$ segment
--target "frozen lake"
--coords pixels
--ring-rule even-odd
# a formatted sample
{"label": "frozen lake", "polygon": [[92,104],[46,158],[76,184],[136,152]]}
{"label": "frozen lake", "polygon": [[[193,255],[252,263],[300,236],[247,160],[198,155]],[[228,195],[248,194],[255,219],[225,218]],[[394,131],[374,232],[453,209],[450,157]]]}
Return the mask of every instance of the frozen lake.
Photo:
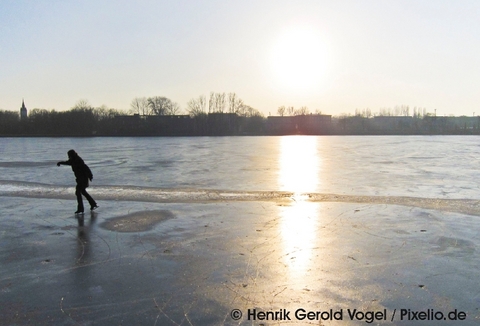
{"label": "frozen lake", "polygon": [[23,191],[42,191],[41,186],[70,186],[74,184],[73,175],[67,167],[57,168],[55,162],[67,159],[66,151],[74,148],[91,168],[94,174],[93,187],[101,186],[104,192],[110,186],[171,190],[182,190],[283,191],[298,193],[319,193],[370,196],[403,196],[448,199],[480,199],[480,167],[478,163],[480,144],[477,137],[415,136],[331,137],[292,136],[288,137],[218,137],[178,138],[0,138],[0,194],[14,186],[24,185]]}
{"label": "frozen lake", "polygon": [[[477,280],[480,261],[480,202],[478,156],[480,146],[479,137],[447,136],[397,137],[293,137],[114,138],[0,138],[0,324],[11,325],[113,325],[126,324],[167,325],[314,325],[366,325],[366,316],[378,315],[372,325],[417,325],[412,314],[433,313],[446,325],[477,325],[480,318],[480,287]],[[56,161],[66,160],[68,149],[75,149],[93,171],[94,178],[89,191],[99,204],[99,209],[82,217],[75,216],[74,176],[69,166],[56,167]],[[294,314],[305,310],[343,313],[343,321],[319,319],[306,320]],[[291,320],[252,320],[253,309],[257,312],[291,311]],[[465,320],[447,320],[450,313]],[[352,320],[348,309],[359,311]],[[437,320],[429,319],[424,324],[436,325]]]}

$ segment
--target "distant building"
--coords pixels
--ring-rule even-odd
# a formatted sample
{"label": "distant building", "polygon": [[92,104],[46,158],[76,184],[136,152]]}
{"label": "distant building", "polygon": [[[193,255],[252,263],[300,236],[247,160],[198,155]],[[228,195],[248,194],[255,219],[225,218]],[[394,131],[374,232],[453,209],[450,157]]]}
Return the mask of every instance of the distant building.
{"label": "distant building", "polygon": [[411,116],[375,116],[371,122],[372,127],[376,130],[383,132],[390,133],[408,133],[415,129],[414,124],[418,120]]}
{"label": "distant building", "polygon": [[311,115],[283,116],[269,116],[267,119],[267,125],[268,133],[272,135],[286,135],[293,134],[316,135],[328,134],[330,131],[332,120],[331,115],[309,114]]}
{"label": "distant building", "polygon": [[24,101],[22,98],[22,107],[20,109],[20,119],[22,120],[26,120],[27,118],[27,109],[24,103]]}

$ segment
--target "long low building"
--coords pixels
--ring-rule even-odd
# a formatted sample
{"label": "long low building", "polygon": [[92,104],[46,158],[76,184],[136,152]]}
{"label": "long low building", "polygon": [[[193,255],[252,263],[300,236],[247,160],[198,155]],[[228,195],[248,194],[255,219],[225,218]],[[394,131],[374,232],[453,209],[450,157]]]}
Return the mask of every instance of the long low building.
{"label": "long low building", "polygon": [[332,116],[328,115],[311,114],[309,115],[283,116],[269,116],[267,119],[267,130],[269,134],[274,135],[303,134],[306,135],[317,135],[328,134],[331,132]]}

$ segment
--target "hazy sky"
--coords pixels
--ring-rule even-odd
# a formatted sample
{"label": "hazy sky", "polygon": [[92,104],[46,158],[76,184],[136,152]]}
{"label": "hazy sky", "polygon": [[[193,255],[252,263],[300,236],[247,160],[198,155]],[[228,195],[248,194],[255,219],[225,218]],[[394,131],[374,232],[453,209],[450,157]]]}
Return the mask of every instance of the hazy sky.
{"label": "hazy sky", "polygon": [[374,112],[399,105],[424,108],[439,115],[480,115],[480,1],[405,0],[399,1],[379,0],[283,1],[243,0],[135,1],[0,0],[0,110],[19,110],[23,97],[28,108],[67,110],[80,100],[85,99],[94,106],[104,105],[126,111],[135,97],[166,96],[185,110],[188,100],[214,92],[236,93],[244,102],[266,114],[275,114],[279,106],[308,107],[310,111],[320,110],[327,114],[355,113],[355,109],[369,108]]}

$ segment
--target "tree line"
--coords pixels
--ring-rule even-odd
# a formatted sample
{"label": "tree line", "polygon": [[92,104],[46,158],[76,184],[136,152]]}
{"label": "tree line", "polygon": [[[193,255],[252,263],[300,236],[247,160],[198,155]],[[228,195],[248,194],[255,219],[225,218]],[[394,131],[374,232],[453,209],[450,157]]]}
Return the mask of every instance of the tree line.
{"label": "tree line", "polygon": [[[195,117],[215,113],[230,113],[245,117],[262,116],[261,112],[248,105],[234,93],[228,93],[211,92],[209,96],[201,95],[188,101],[186,111],[188,115]],[[159,96],[153,97],[138,97],[133,99],[130,106],[130,113],[144,116],[155,115],[178,115],[182,111],[178,103],[174,102],[168,98]]]}
{"label": "tree line", "polygon": [[[303,106],[298,109],[296,109],[292,106],[280,106],[277,110],[278,117],[279,116],[295,116],[312,114],[308,108],[309,107]],[[323,113],[321,111],[317,109],[313,114],[319,115]]]}
{"label": "tree line", "polygon": [[415,107],[413,109],[413,114],[411,114],[410,106],[404,105],[398,105],[393,108],[380,108],[377,113],[373,113],[370,108],[362,109],[355,109],[355,116],[358,116],[366,118],[370,118],[376,116],[403,116],[408,117],[406,116],[411,116],[415,118],[421,118],[425,116],[431,116],[432,114],[427,112],[427,108]]}
{"label": "tree line", "polygon": [[14,135],[18,134],[25,135],[69,135],[73,136],[82,135],[92,135],[98,130],[107,130],[113,127],[115,117],[123,114],[123,112],[104,106],[93,108],[86,100],[82,100],[69,110],[65,111],[48,110],[35,108],[29,111],[27,120],[21,120],[17,112],[5,111],[0,111],[0,133],[3,135]]}
{"label": "tree line", "polygon": [[[277,123],[275,130],[282,134],[281,128],[302,132],[301,123],[312,123],[321,112],[317,110],[313,114],[305,105],[296,110],[293,106],[280,106],[276,114],[287,119],[279,120],[265,118],[259,111],[246,104],[234,93],[225,93],[211,92],[209,96],[201,95],[188,101],[185,114],[181,115],[182,110],[178,104],[163,96],[133,98],[128,113],[105,106],[94,107],[86,100],[80,100],[70,110],[62,111],[39,109],[30,110],[27,119],[21,119],[18,112],[0,111],[0,135],[5,136],[23,135],[28,136],[127,136],[200,135],[239,135],[243,134],[260,135],[268,134],[272,123]],[[480,117],[439,117],[427,112],[425,108],[410,107],[404,105],[391,108],[382,108],[374,114],[370,109],[357,109],[354,115],[342,115],[332,118],[322,133],[331,134],[480,134]],[[294,117],[290,122],[287,117]]]}
{"label": "tree line", "polygon": [[[167,97],[160,96],[136,98],[132,100],[129,112],[125,112],[104,106],[94,107],[86,100],[80,100],[71,109],[64,111],[49,110],[36,108],[29,111],[27,119],[21,120],[18,112],[0,111],[0,135],[57,136],[123,135],[121,134],[138,135],[223,135],[238,134],[242,132],[257,134],[263,132],[264,123],[264,117],[259,111],[247,105],[234,93],[218,93],[212,92],[208,100],[206,96],[200,96],[187,102],[187,115],[181,115],[182,111],[179,105]],[[177,119],[184,116],[190,119]],[[244,118],[239,120],[235,117]]]}

